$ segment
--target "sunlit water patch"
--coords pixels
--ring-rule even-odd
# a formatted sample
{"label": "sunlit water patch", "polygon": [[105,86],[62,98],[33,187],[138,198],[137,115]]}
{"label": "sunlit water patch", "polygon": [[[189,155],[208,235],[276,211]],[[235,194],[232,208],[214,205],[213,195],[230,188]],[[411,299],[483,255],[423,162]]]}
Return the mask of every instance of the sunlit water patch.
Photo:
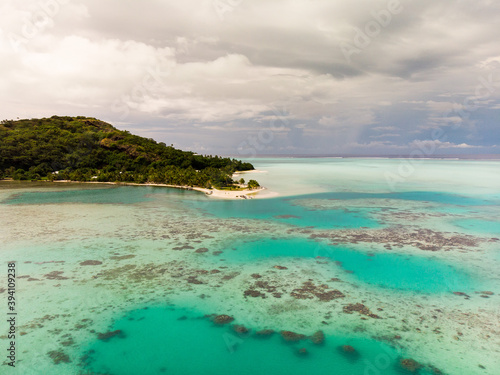
{"label": "sunlit water patch", "polygon": [[[324,343],[314,343],[307,337],[295,342],[286,342],[279,333],[260,335],[256,334],[257,329],[240,326],[236,332],[235,327],[238,323],[237,319],[229,324],[217,325],[208,317],[200,313],[189,310],[164,307],[134,310],[114,323],[109,332],[100,335],[100,339],[90,344],[83,357],[83,367],[95,373],[103,373],[117,375],[156,375],[160,374],[181,375],[257,374],[290,375],[317,374],[354,375],[375,374],[398,375],[411,373],[401,367],[402,354],[386,344],[365,338],[324,336]],[[424,368],[417,372],[422,375],[431,373]],[[303,332],[308,337],[315,332]]]}
{"label": "sunlit water patch", "polygon": [[340,267],[361,281],[379,287],[428,293],[440,293],[458,291],[473,291],[476,284],[471,276],[464,270],[459,269],[443,261],[426,257],[387,253],[367,253],[335,246],[329,246],[325,244],[298,238],[294,239],[269,239],[241,242],[230,245],[230,249],[226,250],[223,256],[229,262],[245,263],[278,258],[310,258],[323,257],[336,261],[332,266]]}

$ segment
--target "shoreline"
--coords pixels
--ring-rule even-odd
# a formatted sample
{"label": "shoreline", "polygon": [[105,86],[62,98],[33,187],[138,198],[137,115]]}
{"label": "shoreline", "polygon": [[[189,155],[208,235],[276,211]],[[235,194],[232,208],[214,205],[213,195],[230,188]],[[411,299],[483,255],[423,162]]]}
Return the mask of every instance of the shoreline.
{"label": "shoreline", "polygon": [[202,192],[209,197],[225,199],[251,199],[256,198],[257,193],[267,189],[265,187],[261,187],[254,189],[237,190],[233,191],[229,190],[209,189],[198,187],[165,184],[145,183],[144,184],[127,182],[109,182],[87,181],[58,180],[57,180],[52,181],[39,181],[41,182],[64,183],[89,184],[121,185],[126,186],[144,186],[163,187],[197,191]]}

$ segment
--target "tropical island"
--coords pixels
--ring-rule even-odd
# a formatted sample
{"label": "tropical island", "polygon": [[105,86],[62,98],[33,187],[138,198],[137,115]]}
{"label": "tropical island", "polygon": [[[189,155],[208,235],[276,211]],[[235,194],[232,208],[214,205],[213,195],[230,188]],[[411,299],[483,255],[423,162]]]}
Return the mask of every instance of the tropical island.
{"label": "tropical island", "polygon": [[232,177],[235,172],[254,170],[253,164],[231,158],[215,156],[203,156],[190,151],[183,151],[154,140],[131,134],[130,132],[119,130],[110,124],[95,118],[83,117],[53,116],[49,118],[13,120],[4,120],[0,122],[0,179],[43,181],[56,181],[150,184],[201,188],[196,190],[216,189],[228,191],[246,191],[259,188],[259,183],[251,179],[246,185],[244,180],[234,181]]}

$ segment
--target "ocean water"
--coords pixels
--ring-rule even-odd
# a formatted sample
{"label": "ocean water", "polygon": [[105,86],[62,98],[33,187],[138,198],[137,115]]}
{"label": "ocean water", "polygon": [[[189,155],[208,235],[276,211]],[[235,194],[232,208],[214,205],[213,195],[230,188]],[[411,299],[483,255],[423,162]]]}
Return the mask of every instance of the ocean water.
{"label": "ocean water", "polygon": [[293,197],[282,198],[281,197],[270,199],[255,199],[249,204],[245,204],[245,200],[224,200],[200,201],[186,200],[186,205],[209,215],[226,219],[231,218],[238,218],[262,220],[270,220],[303,227],[312,226],[316,228],[332,229],[335,228],[352,228],[369,227],[374,228],[382,226],[378,222],[369,216],[374,210],[369,210],[362,208],[358,208],[350,210],[342,209],[320,210],[307,208],[294,203]]}
{"label": "ocean water", "polygon": [[251,263],[261,260],[267,260],[275,263],[287,258],[315,258],[330,259],[332,268],[339,268],[365,283],[384,288],[423,293],[449,293],[454,291],[471,292],[480,289],[481,282],[470,275],[466,271],[458,269],[448,262],[415,255],[401,254],[376,254],[372,252],[364,252],[337,246],[331,246],[304,239],[263,239],[231,244],[231,250],[224,253],[224,258],[230,262]]}
{"label": "ocean water", "polygon": [[[243,327],[249,332],[243,333],[235,332],[234,325],[218,326],[202,314],[187,309],[164,308],[140,309],[129,312],[111,327],[112,332],[119,330],[120,334],[106,340],[101,340],[89,346],[85,360],[91,370],[97,373],[124,374],[184,374],[188,375],[203,374],[212,375],[221,374],[293,374],[297,373],[318,374],[330,374],[377,373],[381,371],[388,375],[404,374],[408,372],[400,368],[401,353],[394,348],[380,342],[357,337],[344,337],[326,336],[322,344],[315,344],[308,338],[295,342],[286,342],[278,331],[262,337],[249,327]],[[355,352],[347,352],[342,348],[347,345],[355,348]],[[305,349],[305,353],[301,354],[300,349]],[[431,374],[424,370],[422,374]]]}
{"label": "ocean water", "polygon": [[30,191],[17,193],[5,200],[2,204],[23,205],[58,204],[71,203],[105,204],[134,204],[151,200],[150,195],[155,194],[180,194],[177,192],[148,186],[142,187],[133,186],[109,187],[103,188],[101,184],[99,187],[78,189],[51,191]]}
{"label": "ocean water", "polygon": [[458,220],[454,223],[458,228],[476,233],[485,234],[496,235],[500,234],[500,221],[496,220],[485,220],[480,218],[478,219],[462,219]]}
{"label": "ocean water", "polygon": [[339,158],[284,158],[279,160],[272,158],[259,158],[252,161],[262,173],[251,173],[247,175],[255,178],[263,185],[279,190],[282,195],[293,195],[324,192],[390,193],[395,192],[446,192],[457,194],[474,195],[480,197],[488,195],[500,198],[500,194],[497,188],[500,183],[500,161],[442,160],[374,159]]}
{"label": "ocean water", "polygon": [[[245,179],[255,178],[267,188],[259,199],[219,201],[194,191],[142,186],[116,186],[92,184],[0,183],[0,253],[3,264],[16,261],[18,310],[16,369],[0,365],[0,373],[24,374],[292,374],[497,374],[500,355],[500,239],[500,178],[498,161],[424,160],[409,168],[406,161],[390,159],[267,159],[251,160],[259,171],[242,174]],[[281,338],[280,331],[291,331],[305,335],[303,340],[290,343]],[[224,314],[235,319],[227,325],[215,325],[212,316]],[[309,337],[320,330],[324,333],[324,344],[314,344]],[[268,328],[276,332],[262,339],[255,332]],[[246,327],[248,333],[235,332],[234,324]],[[352,346],[356,352],[343,351],[344,344]],[[4,285],[0,284],[1,298],[7,296]],[[0,336],[0,345],[5,346],[8,338]]]}

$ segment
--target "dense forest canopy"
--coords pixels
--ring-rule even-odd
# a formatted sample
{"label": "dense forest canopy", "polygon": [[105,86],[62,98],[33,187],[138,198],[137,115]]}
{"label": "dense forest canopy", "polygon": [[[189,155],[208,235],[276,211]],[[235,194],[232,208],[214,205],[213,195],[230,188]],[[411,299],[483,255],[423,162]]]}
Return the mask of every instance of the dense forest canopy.
{"label": "dense forest canopy", "polygon": [[12,178],[18,180],[35,180],[46,179],[53,180],[133,182],[140,183],[148,182],[207,187],[223,187],[233,184],[232,176],[234,172],[254,169],[252,165],[235,159],[216,156],[202,156],[192,152],[179,150],[160,142],[131,134],[127,131],[121,131],[109,124],[94,118],[55,116],[41,119],[5,120],[0,123],[0,178]]}

